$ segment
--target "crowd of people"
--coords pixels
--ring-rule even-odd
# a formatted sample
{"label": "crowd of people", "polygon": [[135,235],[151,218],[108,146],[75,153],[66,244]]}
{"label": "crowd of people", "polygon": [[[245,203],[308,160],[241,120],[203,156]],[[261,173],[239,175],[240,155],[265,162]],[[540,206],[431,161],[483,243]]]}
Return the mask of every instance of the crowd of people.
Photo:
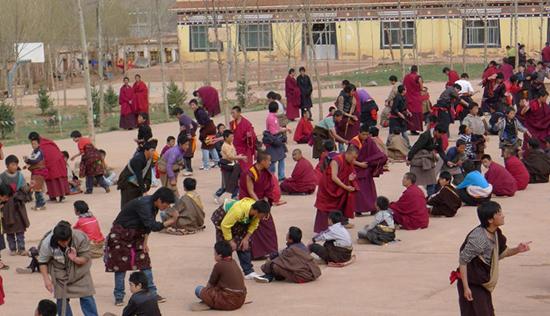
{"label": "crowd of people", "polygon": [[[133,88],[125,77],[120,96],[121,113],[120,126],[124,129],[137,128],[136,149],[118,177],[105,161],[106,153],[76,129],[70,135],[78,148],[74,156],[61,151],[55,143],[33,131],[28,136],[33,151],[22,159],[25,165],[21,168],[17,156],[0,154],[7,168],[0,176],[0,196],[2,216],[0,250],[5,249],[4,234],[11,255],[30,256],[29,267],[16,269],[18,273],[40,272],[46,289],[56,297],[56,303],[46,300],[39,302],[36,315],[72,315],[69,299],[78,299],[84,315],[98,315],[90,269],[93,258],[104,257],[105,271],[114,274],[114,305],[124,306],[126,272],[130,272],[130,297],[122,315],[160,315],[158,304],[166,301],[155,286],[148,242],[151,232],[181,235],[200,233],[206,226],[204,206],[196,190],[192,159],[199,145],[202,156],[200,170],[219,169],[221,186],[212,195],[218,206],[209,219],[216,230],[215,263],[207,285],[196,287],[195,294],[201,302],[193,305],[193,309],[235,310],[247,302],[245,280],[268,283],[278,280],[299,283],[315,281],[321,274],[318,264],[341,267],[354,263],[353,239],[349,231],[356,216],[374,215],[372,222],[358,231],[357,243],[387,244],[395,241],[397,230],[428,229],[430,216],[453,217],[463,205],[476,206],[480,224],[470,232],[460,250],[459,268],[452,272],[451,279],[458,280],[459,303],[462,315],[493,315],[491,292],[496,283],[499,259],[530,250],[528,242],[509,249],[500,229],[504,216],[499,204],[490,200],[495,196],[511,196],[533,183],[548,183],[550,174],[550,113],[544,79],[549,78],[550,46],[547,42],[540,63],[525,59],[515,70],[509,56],[501,64],[491,61],[482,75],[483,94],[479,104],[474,99],[476,92],[466,73],[460,74],[446,66],[442,72],[449,77],[444,90],[433,105],[417,65],[401,81],[395,75],[389,76],[391,90],[381,109],[367,91],[346,80],[328,115],[317,123],[311,123],[312,83],[304,67],[289,70],[285,83],[286,106],[277,92],[269,91],[265,127],[254,126],[243,114],[239,105],[232,108],[229,126],[214,123],[213,117],[220,112],[218,93],[208,86],[196,90],[187,110],[174,108],[180,127],[160,152],[149,121],[147,88],[138,74]],[[107,235],[102,233],[97,219],[84,200],[74,201],[75,225],[63,219],[30,250],[25,243],[25,232],[30,224],[25,204],[34,199],[33,210],[40,211],[46,208],[45,188],[50,201],[60,203],[70,194],[92,194],[95,187],[102,187],[107,193],[115,183],[120,193],[120,210]],[[294,226],[288,229],[285,248],[280,251],[272,208],[284,205],[283,195],[314,195],[316,214],[311,226],[316,235],[307,243],[303,243],[301,228]],[[389,171],[389,163],[407,163],[411,170],[402,177],[403,194],[394,202],[378,194],[374,179]],[[290,139],[296,143],[312,145],[312,158],[318,160],[315,167],[298,147],[290,152],[295,165],[290,177],[284,173]],[[504,166],[484,151],[490,135],[497,135]],[[457,140],[452,144],[450,124],[459,124]],[[251,260],[266,260],[257,274]],[[380,139],[380,128],[389,128],[387,141]],[[69,165],[79,157],[78,174]],[[181,172],[184,192],[177,190]],[[0,259],[0,271],[10,268]],[[80,178],[85,179],[85,190],[80,189]],[[26,168],[30,173],[30,182],[23,174]],[[238,263],[233,260],[233,251],[237,253]],[[297,120],[293,130],[289,123]]]}

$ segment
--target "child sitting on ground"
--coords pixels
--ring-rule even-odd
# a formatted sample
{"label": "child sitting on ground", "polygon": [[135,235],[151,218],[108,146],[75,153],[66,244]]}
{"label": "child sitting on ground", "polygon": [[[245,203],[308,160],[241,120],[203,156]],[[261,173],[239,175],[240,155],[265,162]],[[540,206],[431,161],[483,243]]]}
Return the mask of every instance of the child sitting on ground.
{"label": "child sitting on ground", "polygon": [[383,196],[379,196],[376,200],[376,208],[377,212],[373,221],[358,232],[358,243],[365,243],[369,242],[378,245],[383,245],[395,240],[395,225],[392,213],[389,209],[389,200]]}
{"label": "child sitting on ground", "polygon": [[45,204],[46,204],[43,191],[44,188],[45,178],[48,174],[48,171],[46,167],[44,157],[42,152],[40,149],[38,140],[31,140],[31,144],[33,151],[30,157],[24,156],[23,157],[24,162],[28,165],[23,168],[27,168],[31,173],[31,190],[34,192],[35,204],[31,209],[36,210],[45,210],[46,208]]}
{"label": "child sitting on ground", "polygon": [[69,161],[69,155],[67,151],[63,151],[62,153],[66,162],[67,174],[69,185],[70,191],[69,195],[72,195],[82,193],[80,180],[79,179],[75,174],[70,166]]}
{"label": "child sitting on ground", "polygon": [[[352,257],[352,242],[350,234],[342,224],[343,214],[339,211],[329,213],[328,225],[329,224],[328,229],[318,234],[312,238],[313,243],[309,245],[309,250],[316,255],[326,263],[343,263],[349,261]],[[321,245],[315,242],[325,241],[325,244]]]}
{"label": "child sitting on ground", "polygon": [[244,279],[239,267],[232,257],[232,246],[226,241],[217,241],[214,247],[215,253],[215,259],[216,263],[213,269],[209,280],[206,286],[197,286],[195,290],[195,295],[202,300],[202,304],[210,308],[218,310],[235,310],[240,308],[245,302],[247,291],[244,283]]}
{"label": "child sitting on ground", "polygon": [[161,216],[164,221],[169,219],[168,212],[177,212],[178,220],[172,226],[167,228],[166,232],[170,234],[183,235],[193,234],[204,229],[205,228],[204,223],[205,214],[203,205],[199,195],[195,192],[197,181],[193,178],[184,178],[183,185],[185,194],[176,201],[175,205],[165,212],[161,212]]}
{"label": "child sitting on ground", "polygon": [[104,177],[105,183],[109,186],[116,185],[117,179],[117,175],[113,168],[108,166],[105,159],[106,157],[106,151],[102,149],[99,150],[104,169],[104,174],[103,179]]}
{"label": "child sitting on ground", "polygon": [[19,159],[14,155],[10,155],[5,158],[6,170],[0,176],[0,182],[9,186],[13,194],[3,205],[1,209],[2,215],[2,233],[6,234],[7,239],[10,252],[12,256],[18,255],[27,257],[28,253],[25,249],[25,231],[30,225],[29,219],[26,210],[25,203],[29,201],[28,194],[30,189],[18,167]]}
{"label": "child sitting on ground", "polygon": [[144,272],[140,271],[136,271],[131,274],[129,278],[130,290],[132,295],[127,305],[123,311],[122,316],[144,315],[149,316],[161,316],[158,304],[157,296],[148,290],[148,280]]}
{"label": "child sitting on ground", "polygon": [[460,197],[456,190],[451,183],[451,173],[447,171],[442,171],[439,176],[438,183],[440,187],[439,191],[429,197],[427,202],[431,216],[438,216],[453,217],[461,206],[462,202]]}
{"label": "child sitting on ground", "polygon": [[279,253],[272,254],[261,268],[266,275],[255,277],[255,280],[260,283],[268,283],[274,280],[284,280],[296,283],[304,283],[314,281],[321,275],[321,271],[310,254],[307,247],[301,242],[302,234],[300,228],[292,226],[287,233],[286,240],[287,247]]}
{"label": "child sitting on ground", "polygon": [[90,254],[92,258],[99,258],[103,256],[104,252],[104,241],[105,239],[100,229],[99,223],[94,215],[89,211],[89,207],[86,202],[81,200],[76,200],[73,205],[75,214],[79,217],[78,221],[74,224],[73,228],[80,230],[85,233],[90,241]]}

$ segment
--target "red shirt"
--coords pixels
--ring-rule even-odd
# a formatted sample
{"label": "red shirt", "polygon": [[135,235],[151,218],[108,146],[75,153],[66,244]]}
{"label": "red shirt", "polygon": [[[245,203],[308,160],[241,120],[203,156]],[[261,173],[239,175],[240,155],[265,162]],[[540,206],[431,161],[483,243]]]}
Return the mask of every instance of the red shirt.
{"label": "red shirt", "polygon": [[91,241],[98,243],[104,241],[105,238],[101,232],[97,219],[93,216],[89,217],[80,217],[78,221],[75,224],[73,228],[78,229],[85,233]]}
{"label": "red shirt", "polygon": [[550,62],[550,46],[545,46],[542,51],[541,53],[542,57],[542,61],[546,63]]}
{"label": "red shirt", "polygon": [[90,139],[86,137],[80,137],[79,141],[77,143],[78,149],[80,153],[83,153],[84,151],[85,146],[92,143]]}
{"label": "red shirt", "polygon": [[457,72],[453,70],[450,70],[447,75],[448,76],[448,80],[446,84],[447,87],[452,86],[453,86],[456,81],[460,79],[460,78]]}

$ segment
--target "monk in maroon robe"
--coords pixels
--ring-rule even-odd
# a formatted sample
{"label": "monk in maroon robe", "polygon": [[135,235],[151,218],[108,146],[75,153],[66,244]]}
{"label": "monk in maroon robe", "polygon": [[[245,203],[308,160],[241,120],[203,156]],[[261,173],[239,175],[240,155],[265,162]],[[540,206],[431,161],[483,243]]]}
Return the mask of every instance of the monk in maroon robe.
{"label": "monk in maroon robe", "polygon": [[358,156],[358,149],[354,146],[349,146],[346,152],[338,155],[334,157],[320,179],[315,204],[317,210],[314,228],[314,232],[319,233],[328,229],[328,216],[330,212],[341,211],[345,217],[349,219],[354,217],[355,199],[354,193],[357,189],[356,178],[354,163]]}
{"label": "monk in maroon robe", "polygon": [[207,110],[211,117],[215,117],[214,116],[221,113],[220,107],[220,103],[218,91],[214,87],[208,86],[204,86],[193,92],[194,97],[199,97],[203,106]]}
{"label": "monk in maroon robe", "polygon": [[[243,173],[246,175],[240,179],[239,186],[239,199],[249,197],[257,200],[266,199],[271,205],[275,202],[277,197],[273,194],[275,190],[273,182],[273,176],[268,169],[271,164],[271,156],[263,152],[258,152],[257,162]],[[278,251],[278,247],[276,230],[273,218],[273,213],[271,215],[261,220],[258,228],[251,237],[251,253],[253,259],[260,259]]]}
{"label": "monk in maroon robe", "polygon": [[[550,107],[547,103],[548,93],[542,93],[538,98],[530,101],[528,106],[522,106],[518,116],[531,135],[531,137],[538,139],[542,145],[546,142],[545,138],[550,135]],[[525,149],[530,137],[525,132],[524,137],[524,147]]]}
{"label": "monk in maroon robe", "polygon": [[[145,113],[149,114],[149,108],[148,89],[147,85],[141,80],[141,76],[137,73],[135,76],[135,82],[133,86],[134,97],[133,102],[133,106],[136,111],[136,118],[138,113]],[[146,123],[149,124],[149,122]]]}
{"label": "monk in maroon robe", "polygon": [[[247,160],[239,160],[240,169],[244,171],[249,169],[254,160],[257,138],[253,126],[250,121],[249,121],[241,115],[241,109],[238,105],[232,108],[231,115],[233,119],[230,123],[230,128],[234,136],[234,140],[233,144],[238,155],[246,156]],[[241,178],[243,178],[246,172],[241,172]]]}
{"label": "monk in maroon robe", "polygon": [[309,143],[312,137],[313,127],[313,126],[310,120],[309,113],[308,111],[304,111],[302,117],[299,121],[297,126],[295,130],[295,133],[293,138],[296,143],[300,144],[304,144]]}
{"label": "monk in maroon robe", "polygon": [[355,212],[360,214],[367,212],[376,212],[376,201],[377,195],[374,177],[380,176],[383,172],[384,166],[387,161],[387,157],[378,147],[373,138],[369,137],[369,125],[363,125],[358,136],[354,137],[350,143],[359,149],[359,154],[355,164],[355,169],[357,176],[357,182],[359,189],[355,195],[356,199],[355,206],[356,204]]}
{"label": "monk in maroon robe", "polygon": [[311,194],[314,192],[317,185],[317,178],[316,173],[311,163],[305,158],[304,158],[300,149],[295,149],[292,154],[292,157],[296,164],[290,178],[285,179],[280,185],[281,189],[284,193],[291,194]]}
{"label": "monk in maroon robe", "polygon": [[65,197],[70,192],[67,174],[67,166],[63,154],[55,143],[48,139],[41,137],[37,132],[31,132],[28,137],[30,141],[35,140],[39,141],[40,149],[44,157],[45,165],[48,170],[48,174],[45,178],[49,199],[54,200],[58,199],[59,202],[63,201]]}
{"label": "monk in maroon robe", "polygon": [[405,75],[403,80],[403,84],[405,88],[406,94],[405,93],[407,109],[413,114],[408,118],[408,129],[412,132],[418,132],[423,130],[422,126],[423,121],[423,117],[422,100],[421,92],[423,88],[423,84],[422,77],[418,73],[418,67],[415,65],[413,65],[409,74]]}
{"label": "monk in maroon robe", "polygon": [[505,167],[508,172],[513,176],[516,182],[517,188],[519,190],[523,190],[527,188],[530,178],[529,173],[527,169],[521,160],[516,156],[514,154],[510,149],[505,149],[504,151]]}
{"label": "monk in maroon robe", "polygon": [[429,212],[426,203],[426,198],[423,191],[415,184],[416,180],[416,176],[412,173],[409,172],[404,175],[402,182],[406,189],[402,194],[398,201],[390,203],[389,207],[393,212],[394,221],[401,226],[402,229],[410,230],[423,229],[428,227],[429,221]]}
{"label": "monk in maroon robe", "polygon": [[285,80],[285,94],[287,101],[286,115],[289,120],[294,121],[299,115],[299,111],[301,103],[301,91],[299,87],[295,78],[295,70],[290,68],[288,75]]}
{"label": "monk in maroon robe", "polygon": [[120,89],[119,98],[120,112],[120,116],[119,127],[122,129],[133,129],[137,127],[137,112],[135,108],[133,103],[134,97],[134,93],[133,89],[129,84],[129,77],[124,77],[124,83]]}
{"label": "monk in maroon robe", "polygon": [[517,184],[515,178],[501,165],[495,162],[493,162],[490,155],[486,154],[482,156],[482,163],[484,167],[488,168],[487,172],[484,175],[486,179],[493,187],[492,193],[498,196],[513,196],[517,190]]}

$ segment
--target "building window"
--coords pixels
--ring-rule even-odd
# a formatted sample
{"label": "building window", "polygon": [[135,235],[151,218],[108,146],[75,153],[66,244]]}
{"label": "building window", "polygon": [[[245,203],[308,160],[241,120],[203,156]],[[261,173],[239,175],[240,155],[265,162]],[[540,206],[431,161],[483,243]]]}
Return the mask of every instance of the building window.
{"label": "building window", "polygon": [[272,31],[271,24],[252,24],[248,25],[239,25],[239,46],[242,51],[243,46],[248,50],[264,50],[269,51],[273,50]]}
{"label": "building window", "polygon": [[[394,48],[400,48],[399,35],[399,21],[382,21],[381,24],[381,48],[385,49]],[[414,21],[402,21],[402,32],[403,48],[413,48],[416,40],[415,27]]]}
{"label": "building window", "polygon": [[[463,27],[463,44],[467,48],[480,48],[484,47],[486,33],[483,20],[465,20]],[[494,48],[501,48],[500,29],[500,24],[498,19],[493,19],[491,20],[487,20],[487,47]]]}
{"label": "building window", "polygon": [[[195,52],[216,51],[217,49],[215,43],[209,42],[208,26],[196,25],[198,26],[190,26],[190,51]],[[223,44],[221,48],[223,51]]]}

